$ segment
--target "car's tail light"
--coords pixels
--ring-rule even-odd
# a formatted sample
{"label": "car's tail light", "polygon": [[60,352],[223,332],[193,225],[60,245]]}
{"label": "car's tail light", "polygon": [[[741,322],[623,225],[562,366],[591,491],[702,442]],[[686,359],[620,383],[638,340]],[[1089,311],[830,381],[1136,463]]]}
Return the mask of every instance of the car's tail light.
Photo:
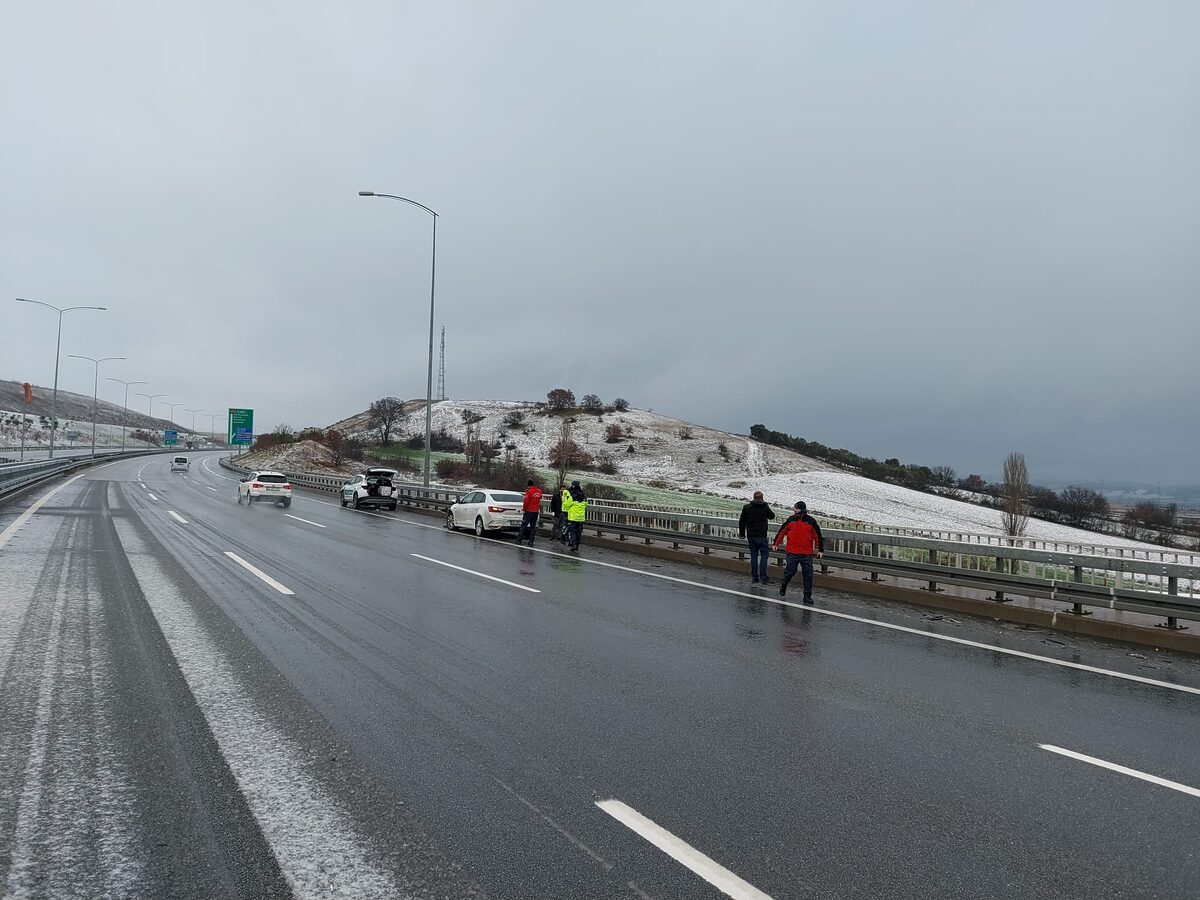
{"label": "car's tail light", "polygon": [[291,490],[293,486],[289,483],[283,483],[285,484],[281,485],[282,489]]}
{"label": "car's tail light", "polygon": [[251,488],[260,489],[264,486],[260,483],[256,482],[251,484]]}
{"label": "car's tail light", "polygon": [[496,513],[504,512],[506,508],[498,506],[488,506],[487,509],[489,512]]}

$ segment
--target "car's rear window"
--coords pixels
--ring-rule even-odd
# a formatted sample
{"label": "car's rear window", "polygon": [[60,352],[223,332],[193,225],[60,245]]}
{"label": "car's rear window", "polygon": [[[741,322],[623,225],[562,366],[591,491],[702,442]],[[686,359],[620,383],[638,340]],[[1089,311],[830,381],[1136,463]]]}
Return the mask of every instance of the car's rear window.
{"label": "car's rear window", "polygon": [[256,480],[262,483],[287,483],[287,479],[285,476],[276,474],[259,474]]}
{"label": "car's rear window", "polygon": [[173,461],[175,463],[187,463],[188,459],[185,457],[175,457]]}
{"label": "car's rear window", "polygon": [[491,497],[497,502],[523,502],[523,494],[503,492],[492,492]]}

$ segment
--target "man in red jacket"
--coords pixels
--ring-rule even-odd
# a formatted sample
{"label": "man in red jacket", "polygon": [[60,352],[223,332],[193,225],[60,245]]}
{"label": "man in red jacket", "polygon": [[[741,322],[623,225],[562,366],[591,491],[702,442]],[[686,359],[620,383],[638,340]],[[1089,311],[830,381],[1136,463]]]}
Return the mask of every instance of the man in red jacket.
{"label": "man in red jacket", "polygon": [[521,544],[528,533],[528,544],[532,547],[534,543],[542,498],[542,491],[532,479],[527,482],[528,486],[523,499],[523,511],[522,524],[517,537],[517,544]]}
{"label": "man in red jacket", "polygon": [[806,502],[799,501],[794,504],[794,514],[783,523],[774,541],[774,547],[786,544],[786,566],[779,590],[779,596],[785,596],[788,584],[800,567],[803,574],[803,604],[812,605],[813,571],[812,557],[815,551],[818,558],[823,558],[823,539],[819,525],[807,512]]}

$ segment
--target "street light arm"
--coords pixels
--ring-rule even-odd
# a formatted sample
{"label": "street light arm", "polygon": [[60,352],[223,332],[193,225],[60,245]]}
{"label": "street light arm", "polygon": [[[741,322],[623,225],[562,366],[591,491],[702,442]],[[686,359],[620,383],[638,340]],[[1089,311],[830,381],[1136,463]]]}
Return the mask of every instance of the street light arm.
{"label": "street light arm", "polygon": [[24,298],[14,298],[18,302],[24,302],[39,305],[53,310],[61,314],[71,311],[84,309],[101,310],[107,310],[107,308],[102,306],[91,306],[87,305],[62,308],[53,305],[42,301]]}
{"label": "street light arm", "polygon": [[423,204],[409,198],[390,194],[364,191],[360,191],[358,196],[371,197],[377,197],[393,199],[408,203],[424,210],[435,218],[439,217],[437,213]]}

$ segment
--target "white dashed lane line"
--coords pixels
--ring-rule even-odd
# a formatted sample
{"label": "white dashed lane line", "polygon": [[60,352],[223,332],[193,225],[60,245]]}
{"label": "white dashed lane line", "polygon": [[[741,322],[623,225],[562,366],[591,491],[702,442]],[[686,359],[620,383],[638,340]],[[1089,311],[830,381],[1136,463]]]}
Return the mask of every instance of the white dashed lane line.
{"label": "white dashed lane line", "polygon": [[225,555],[282,594],[289,595],[294,595],[294,592],[241,557],[230,551],[225,551]]}
{"label": "white dashed lane line", "polygon": [[290,514],[285,513],[284,516],[306,524],[321,528],[326,528],[327,526]]}
{"label": "white dashed lane line", "polygon": [[1179,783],[1094,757],[1048,744],[1038,744],[1039,748],[1072,759],[1122,774],[1195,797],[1200,797],[1200,789],[1195,788]]}
{"label": "white dashed lane line", "polygon": [[449,563],[418,554],[412,552],[411,556],[432,563],[506,585],[525,591],[533,593],[540,593],[540,590],[509,581]]}
{"label": "white dashed lane line", "polygon": [[712,885],[726,895],[737,900],[771,900],[770,896],[759,890],[713,860],[629,806],[618,800],[596,801],[596,806]]}
{"label": "white dashed lane line", "polygon": [[172,510],[168,510],[168,514],[177,521],[181,524],[188,524],[187,521],[174,511]]}

